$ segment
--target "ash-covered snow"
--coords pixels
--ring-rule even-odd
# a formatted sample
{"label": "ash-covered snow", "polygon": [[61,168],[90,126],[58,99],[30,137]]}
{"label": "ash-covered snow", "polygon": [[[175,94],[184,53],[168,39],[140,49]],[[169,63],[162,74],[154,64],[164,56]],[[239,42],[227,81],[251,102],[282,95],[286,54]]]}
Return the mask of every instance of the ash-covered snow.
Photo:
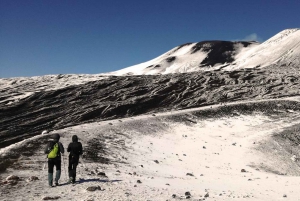
{"label": "ash-covered snow", "polygon": [[[61,200],[156,200],[184,200],[188,198],[192,200],[211,199],[218,201],[225,200],[259,200],[263,201],[276,200],[282,200],[284,195],[291,200],[298,200],[299,168],[296,161],[290,160],[290,155],[282,144],[271,136],[278,134],[292,125],[299,124],[299,110],[292,113],[284,111],[267,114],[253,106],[253,113],[243,114],[243,104],[239,107],[235,103],[225,106],[216,106],[190,110],[138,116],[137,117],[85,124],[54,131],[61,134],[61,141],[66,148],[73,134],[77,134],[84,147],[85,154],[78,167],[76,185],[67,184],[67,156],[63,156],[60,186],[49,189],[47,182],[47,165],[44,169],[46,159],[43,150],[45,143],[41,138],[50,138],[52,133],[35,137],[1,151],[0,155],[9,155],[16,151],[31,150],[31,154],[22,155],[15,163],[4,172],[0,174],[0,200],[41,200],[46,197]],[[220,115],[227,110],[220,109],[219,115],[209,117],[204,114],[208,112],[218,113],[218,108],[233,107],[236,112]],[[15,175],[20,179],[9,183],[4,180],[10,175]],[[33,141],[40,141],[41,145],[37,146]],[[99,162],[99,158],[103,158],[103,162]],[[91,192],[86,189],[96,189]]]}

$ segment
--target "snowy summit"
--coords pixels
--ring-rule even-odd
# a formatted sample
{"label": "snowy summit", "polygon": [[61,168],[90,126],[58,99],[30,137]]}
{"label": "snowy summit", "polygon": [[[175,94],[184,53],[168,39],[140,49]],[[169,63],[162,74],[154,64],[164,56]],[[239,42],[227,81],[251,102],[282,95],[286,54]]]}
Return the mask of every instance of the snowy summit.
{"label": "snowy summit", "polygon": [[287,29],[277,34],[261,44],[255,41],[204,41],[197,43],[189,43],[178,46],[158,57],[152,60],[113,72],[110,74],[117,75],[128,75],[157,74],[180,73],[199,71],[206,71],[219,69],[230,70],[245,68],[265,67],[273,64],[278,65],[300,65],[300,29]]}

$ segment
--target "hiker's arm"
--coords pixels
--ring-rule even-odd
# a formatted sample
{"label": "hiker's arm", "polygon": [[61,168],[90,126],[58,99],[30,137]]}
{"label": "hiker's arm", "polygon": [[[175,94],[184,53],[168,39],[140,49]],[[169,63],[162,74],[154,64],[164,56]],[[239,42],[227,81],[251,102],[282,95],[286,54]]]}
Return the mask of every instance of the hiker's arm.
{"label": "hiker's arm", "polygon": [[70,147],[71,143],[68,145],[67,152],[70,152],[71,150],[71,145]]}
{"label": "hiker's arm", "polygon": [[59,143],[60,151],[63,155],[64,153],[64,148],[62,144],[63,143]]}
{"label": "hiker's arm", "polygon": [[79,141],[80,145],[79,143],[79,155],[82,155],[83,154],[82,145]]}

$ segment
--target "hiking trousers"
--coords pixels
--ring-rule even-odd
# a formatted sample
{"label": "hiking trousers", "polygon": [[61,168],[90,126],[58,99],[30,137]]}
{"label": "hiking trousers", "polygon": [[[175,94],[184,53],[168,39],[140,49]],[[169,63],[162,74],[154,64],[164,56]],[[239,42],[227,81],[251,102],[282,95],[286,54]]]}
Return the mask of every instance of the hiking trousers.
{"label": "hiking trousers", "polygon": [[76,169],[78,165],[79,161],[80,160],[71,156],[69,156],[69,164],[68,166],[69,178],[72,178],[72,182],[75,182],[76,176]]}
{"label": "hiking trousers", "polygon": [[61,160],[57,158],[53,158],[55,159],[48,159],[48,173],[53,173],[54,166],[56,167],[56,171],[61,170]]}

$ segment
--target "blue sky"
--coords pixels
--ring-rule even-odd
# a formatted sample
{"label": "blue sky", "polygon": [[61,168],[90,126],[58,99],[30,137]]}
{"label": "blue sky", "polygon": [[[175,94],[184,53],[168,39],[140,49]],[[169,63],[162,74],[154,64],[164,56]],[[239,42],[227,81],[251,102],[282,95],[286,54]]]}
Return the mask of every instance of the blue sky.
{"label": "blue sky", "polygon": [[93,74],[113,71],[147,61],[156,57],[176,46],[189,42],[197,42],[205,40],[241,40],[246,39],[264,41],[281,31],[288,28],[300,28],[300,0],[185,0],[81,0],[0,0],[0,78],[54,74]]}

